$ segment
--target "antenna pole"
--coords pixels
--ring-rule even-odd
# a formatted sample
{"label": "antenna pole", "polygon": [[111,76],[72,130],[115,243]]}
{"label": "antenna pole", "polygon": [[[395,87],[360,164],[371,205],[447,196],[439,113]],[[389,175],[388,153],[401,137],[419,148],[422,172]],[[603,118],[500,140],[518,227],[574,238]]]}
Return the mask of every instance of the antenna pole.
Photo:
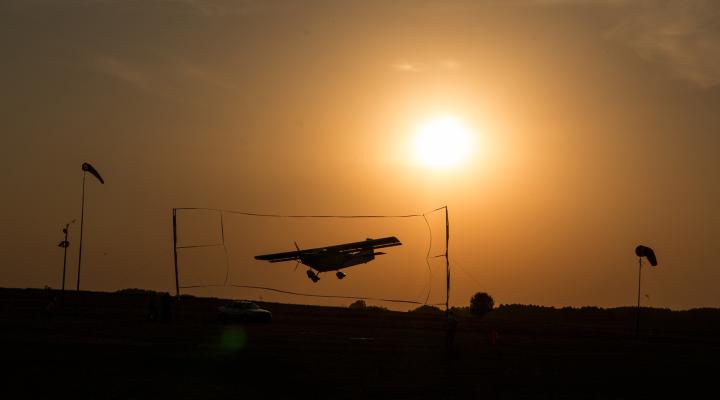
{"label": "antenna pole", "polygon": [[448,208],[449,207],[445,206],[445,212],[446,232],[445,230],[446,236],[446,249],[445,253],[446,265],[446,316],[449,312],[449,302],[450,280],[449,253],[449,240],[450,236],[449,229],[449,219]]}
{"label": "antenna pole", "polygon": [[62,283],[61,287],[63,292],[65,290],[66,270],[67,259],[67,255],[68,241],[67,242],[68,234],[69,224],[66,224],[64,232],[65,233],[64,242],[64,257],[63,268]]}
{"label": "antenna pole", "polygon": [[80,289],[80,278],[81,266],[82,254],[83,232],[84,205],[85,181],[86,176],[86,172],[87,171],[83,170],[82,196],[81,205],[81,215],[80,228],[79,251],[78,261],[77,282],[77,286],[76,290],[79,291]]}
{"label": "antenna pole", "polygon": [[640,303],[641,295],[640,297],[641,289],[641,283],[642,261],[642,257],[639,257],[639,268],[638,289],[637,301],[636,322],[636,337],[640,336],[639,335],[640,313]]}
{"label": "antenna pole", "polygon": [[177,227],[176,216],[177,212],[176,208],[172,208],[173,232],[173,245],[174,263],[175,273],[176,293],[176,297],[179,298],[180,294],[179,280],[178,273],[177,247]]}

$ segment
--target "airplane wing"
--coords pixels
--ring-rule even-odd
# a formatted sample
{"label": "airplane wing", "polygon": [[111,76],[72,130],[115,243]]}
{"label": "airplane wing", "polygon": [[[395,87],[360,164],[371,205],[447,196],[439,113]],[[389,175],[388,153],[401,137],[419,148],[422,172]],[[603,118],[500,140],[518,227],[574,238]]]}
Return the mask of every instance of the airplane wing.
{"label": "airplane wing", "polygon": [[268,261],[272,263],[296,260],[303,254],[316,254],[322,252],[328,252],[343,253],[371,249],[375,249],[396,246],[403,244],[395,237],[387,237],[379,239],[368,239],[364,241],[343,244],[325,247],[299,250],[287,252],[266,254],[253,257],[258,260]]}
{"label": "airplane wing", "polygon": [[350,252],[371,249],[369,248],[376,249],[388,247],[398,246],[402,244],[397,237],[392,236],[378,239],[369,239],[362,241],[331,246],[324,248],[328,251],[339,252]]}

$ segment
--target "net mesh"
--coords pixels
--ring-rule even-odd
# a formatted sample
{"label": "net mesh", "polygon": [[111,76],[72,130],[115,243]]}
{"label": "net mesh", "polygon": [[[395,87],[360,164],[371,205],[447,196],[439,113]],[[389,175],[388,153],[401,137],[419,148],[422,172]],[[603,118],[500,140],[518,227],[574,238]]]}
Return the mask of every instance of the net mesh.
{"label": "net mesh", "polygon": [[[310,303],[324,305],[346,305],[354,300],[363,300],[397,308],[407,308],[423,304],[438,305],[444,304],[446,292],[445,257],[447,253],[445,206],[425,213],[398,215],[295,215],[261,214],[210,208],[178,208],[173,210],[178,289],[185,293],[214,296],[252,298],[269,301]],[[273,263],[253,259],[255,255],[295,250],[295,242],[300,249],[316,248],[395,235],[404,244],[400,246],[377,250],[386,254],[376,256],[373,261],[342,269],[347,276],[339,280],[333,272],[321,273],[319,282],[312,282],[305,272],[310,268],[294,261]]]}

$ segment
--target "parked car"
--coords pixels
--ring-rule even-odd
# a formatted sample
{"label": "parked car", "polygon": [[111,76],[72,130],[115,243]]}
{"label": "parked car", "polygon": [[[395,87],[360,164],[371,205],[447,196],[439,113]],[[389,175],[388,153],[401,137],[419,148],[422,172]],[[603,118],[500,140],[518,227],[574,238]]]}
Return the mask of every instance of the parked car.
{"label": "parked car", "polygon": [[261,308],[256,304],[250,301],[242,300],[234,301],[223,306],[219,307],[219,320],[224,321],[251,322],[270,322],[272,319],[272,313],[269,311]]}

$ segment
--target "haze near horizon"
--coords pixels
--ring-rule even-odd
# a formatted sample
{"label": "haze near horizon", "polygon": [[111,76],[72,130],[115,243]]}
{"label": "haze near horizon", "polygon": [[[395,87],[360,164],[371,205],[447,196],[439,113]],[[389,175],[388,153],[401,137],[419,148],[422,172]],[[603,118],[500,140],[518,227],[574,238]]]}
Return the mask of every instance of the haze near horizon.
{"label": "haze near horizon", "polygon": [[[580,3],[559,0],[471,1],[330,2],[174,0],[154,1],[8,1],[0,5],[0,88],[0,104],[5,192],[3,197],[0,287],[60,287],[62,226],[80,215],[81,163],[91,162],[107,181],[103,186],[87,182],[82,289],[108,291],[134,287],[173,292],[171,208],[204,207],[278,214],[416,214],[447,205],[451,214],[452,305],[465,306],[476,291],[488,291],[499,303],[615,307],[635,304],[638,262],[632,250],[639,244],[651,246],[658,253],[659,267],[643,272],[643,305],[677,309],[720,306],[716,249],[720,248],[720,131],[720,5],[709,1],[591,1]],[[79,230],[76,223],[71,228],[67,286],[73,289]],[[283,236],[286,228],[268,226],[262,233],[269,248],[293,246]],[[355,288],[402,287],[402,278],[377,283],[355,280]],[[256,293],[217,291],[209,293],[256,298]],[[286,277],[298,285],[313,285],[298,273]],[[409,238],[421,240],[426,229],[421,223]],[[369,265],[347,269],[350,283],[354,275]],[[394,235],[391,223],[376,232]],[[442,223],[434,221],[433,232],[442,232]],[[323,232],[330,241],[337,233]]]}

